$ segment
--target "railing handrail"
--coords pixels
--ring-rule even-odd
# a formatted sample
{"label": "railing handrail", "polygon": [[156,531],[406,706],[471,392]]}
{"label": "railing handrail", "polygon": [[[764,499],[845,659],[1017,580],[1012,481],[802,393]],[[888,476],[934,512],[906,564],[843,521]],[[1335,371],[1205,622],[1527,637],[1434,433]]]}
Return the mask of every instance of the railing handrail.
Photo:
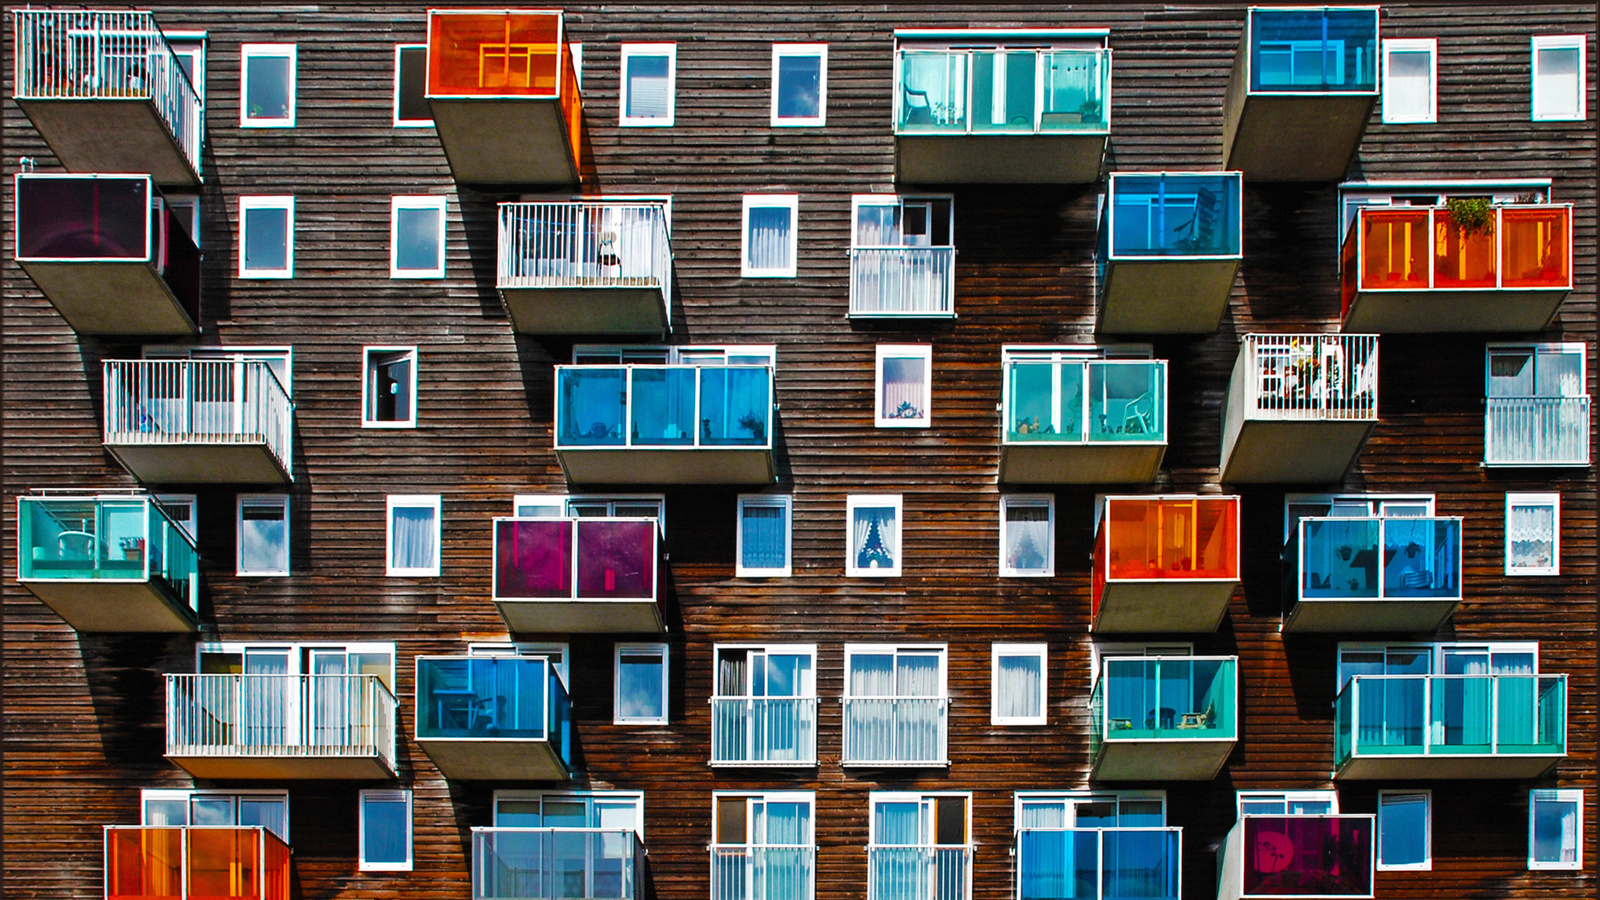
{"label": "railing handrail", "polygon": [[[1247,420],[1266,419],[1376,421],[1379,416],[1379,347],[1377,334],[1278,334],[1246,333],[1242,338],[1242,375],[1245,394],[1244,415]],[[1269,390],[1268,379],[1276,379],[1277,390]]]}
{"label": "railing handrail", "polygon": [[578,834],[628,835],[636,841],[640,840],[637,829],[625,827],[557,826],[471,826],[470,831],[475,834],[480,833]]}
{"label": "railing handrail", "polygon": [[927,842],[896,844],[870,842],[867,846],[867,851],[905,849],[920,850],[929,852],[940,851],[961,851],[970,856],[975,851],[976,843],[970,841],[962,844],[942,844]]}
{"label": "railing handrail", "polygon": [[197,552],[197,543],[182,526],[169,516],[155,497],[146,493],[112,494],[97,492],[90,496],[82,495],[75,496],[67,495],[50,496],[45,494],[25,494],[17,496],[18,502],[41,503],[80,503],[89,502],[99,506],[104,503],[138,501],[145,507],[145,513],[155,515],[184,543]]}
{"label": "railing handrail", "polygon": [[951,701],[949,695],[944,695],[932,697],[926,696],[880,695],[858,695],[846,695],[841,697],[841,703],[847,703],[853,700],[866,700],[875,701],[892,700],[929,702],[936,701],[947,704]]}
{"label": "railing handrail", "polygon": [[788,697],[784,696],[768,696],[734,695],[714,694],[709,698],[710,702],[723,701],[759,701],[763,702],[776,701],[786,701],[791,702],[808,701],[815,704],[821,699],[816,695]]}
{"label": "railing handrail", "polygon": [[1354,690],[1357,681],[1474,681],[1506,679],[1525,680],[1549,683],[1566,681],[1569,676],[1565,673],[1530,673],[1525,674],[1505,673],[1421,673],[1399,674],[1352,674],[1335,697],[1341,697]]}
{"label": "railing handrail", "polygon": [[1182,831],[1181,826],[1111,826],[1089,827],[1047,826],[1022,826],[1015,829],[1015,834],[1032,833],[1071,833],[1106,832],[1110,833],[1125,832],[1157,832],[1178,833]]}
{"label": "railing handrail", "polygon": [[222,679],[246,680],[273,679],[309,684],[314,679],[339,679],[360,680],[370,684],[375,684],[382,696],[388,699],[391,704],[397,704],[396,698],[381,676],[369,673],[166,673],[169,682],[177,680]]}
{"label": "railing handrail", "polygon": [[[1362,724],[1360,683],[1420,682],[1423,690],[1420,700],[1420,718],[1402,715],[1401,722],[1410,721],[1419,726],[1418,741],[1407,741],[1400,746],[1420,746],[1422,755],[1431,755],[1437,748],[1464,745],[1451,743],[1435,732],[1440,725],[1448,726],[1448,716],[1441,716],[1434,699],[1435,682],[1486,682],[1491,685],[1490,702],[1482,717],[1491,754],[1499,754],[1502,743],[1518,746],[1555,745],[1564,753],[1567,746],[1566,688],[1567,676],[1563,673],[1529,673],[1525,674],[1491,673],[1463,674],[1419,673],[1390,675],[1366,674],[1352,675],[1339,691],[1333,704],[1335,711],[1335,764],[1363,754],[1363,744],[1372,745],[1372,741],[1363,741],[1359,734]],[[1527,700],[1532,715],[1527,722],[1531,744],[1503,739],[1501,715],[1502,693],[1497,687],[1501,681],[1531,681],[1535,689]],[[1559,709],[1560,734],[1545,736],[1541,714],[1545,706],[1544,687],[1560,684],[1559,696],[1555,702]],[[1340,736],[1345,724],[1349,725],[1349,741]],[[1387,729],[1392,722],[1386,714],[1380,726]]]}
{"label": "railing handrail", "polygon": [[262,440],[286,473],[292,471],[294,401],[266,358],[218,359],[110,359],[103,361],[104,441],[109,444],[253,443]]}

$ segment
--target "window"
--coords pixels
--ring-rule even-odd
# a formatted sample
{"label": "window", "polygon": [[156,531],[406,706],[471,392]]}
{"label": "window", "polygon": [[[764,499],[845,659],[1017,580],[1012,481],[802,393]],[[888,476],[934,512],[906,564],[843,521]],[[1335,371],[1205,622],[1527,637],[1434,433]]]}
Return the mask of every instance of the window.
{"label": "window", "polygon": [[228,790],[146,789],[141,792],[141,825],[159,827],[217,826],[231,827],[261,826],[287,843],[289,839],[288,794],[283,790],[232,791]]}
{"label": "window", "polygon": [[[1452,676],[1495,675],[1518,676],[1534,676],[1538,674],[1538,642],[1506,642],[1480,643],[1394,644],[1390,645],[1357,643],[1339,645],[1338,684],[1341,692],[1353,676],[1419,676],[1437,674]],[[1496,724],[1507,729],[1534,729],[1534,724],[1524,718],[1533,714],[1534,703],[1528,702],[1526,712],[1519,707],[1513,715],[1511,698],[1507,697],[1500,700],[1504,708]],[[1531,691],[1534,686],[1530,677],[1529,683],[1518,687]],[[1419,693],[1422,679],[1413,679]]]}
{"label": "window", "polygon": [[1538,789],[1530,792],[1530,832],[1529,869],[1582,870],[1583,817],[1584,792],[1580,789]]}
{"label": "window", "polygon": [[879,345],[876,349],[876,370],[874,399],[875,425],[881,428],[904,428],[927,427],[931,424],[931,345]]}
{"label": "window", "polygon": [[293,274],[294,197],[290,196],[248,196],[239,198],[239,277],[253,279],[290,278]]}
{"label": "window", "polygon": [[1300,519],[1310,517],[1355,517],[1410,518],[1435,516],[1435,497],[1430,494],[1408,495],[1373,494],[1286,494],[1285,499],[1285,544],[1295,532]]}
{"label": "window", "polygon": [[425,127],[434,125],[431,108],[426,98],[427,64],[427,44],[396,44],[395,49],[394,109],[393,123],[395,127]]}
{"label": "window", "polygon": [[391,246],[390,269],[391,278],[405,279],[442,278],[445,273],[445,219],[446,197],[439,195],[397,196],[391,199]]}
{"label": "window", "polygon": [[1437,40],[1427,39],[1383,39],[1382,108],[1382,121],[1386,123],[1430,123],[1436,120]]}
{"label": "window", "polygon": [[850,314],[866,316],[953,316],[954,255],[953,240],[953,201],[949,196],[905,197],[889,194],[853,195]]}
{"label": "window", "polygon": [[827,44],[773,44],[771,124],[775,126],[824,126],[826,117],[826,88]]}
{"label": "window", "polygon": [[196,540],[197,528],[197,494],[156,494],[155,499],[156,506],[192,540]]}
{"label": "window", "polygon": [[416,426],[417,352],[415,347],[379,347],[363,347],[364,384],[363,389],[363,427],[380,428],[411,428]]}
{"label": "window", "polygon": [[497,642],[476,642],[469,644],[468,656],[508,656],[544,657],[560,677],[563,685],[570,685],[568,665],[569,645],[564,643],[514,642],[508,641]]}
{"label": "window", "polygon": [[997,644],[992,646],[991,691],[991,723],[999,725],[1047,725],[1047,646],[1043,644]]}
{"label": "window", "polygon": [[1517,493],[1506,493],[1505,546],[1505,575],[1560,575],[1560,493]]}
{"label": "window", "polygon": [[667,665],[668,647],[664,644],[617,644],[616,649],[614,722],[618,724],[666,724],[668,720]]}
{"label": "window", "polygon": [[410,871],[412,867],[412,833],[411,790],[361,790],[359,797],[359,853],[358,868],[362,871]]}
{"label": "window", "polygon": [[1161,791],[1075,791],[1066,793],[1032,792],[1017,792],[1014,797],[1016,826],[1017,830],[1028,829],[1160,828],[1165,826],[1165,793]]}
{"label": "window", "polygon": [[1490,344],[1486,349],[1485,463],[1489,465],[1566,466],[1589,464],[1590,399],[1587,393],[1585,344],[1574,343]]}
{"label": "window", "polygon": [[1380,870],[1431,870],[1431,818],[1430,811],[1431,791],[1401,791],[1381,790],[1378,799],[1377,827],[1379,847],[1377,865]]}
{"label": "window", "polygon": [[842,762],[847,765],[947,765],[947,650],[943,645],[899,646],[884,644],[845,644],[844,716]]}
{"label": "window", "polygon": [[660,495],[542,495],[529,494],[514,496],[514,517],[567,517],[655,518],[664,535],[664,497]]}
{"label": "window", "polygon": [[244,44],[241,48],[241,86],[240,125],[248,128],[291,127],[295,126],[295,112],[297,49],[294,44]]}
{"label": "window", "polygon": [[792,574],[791,553],[792,545],[791,522],[792,499],[789,495],[766,494],[743,494],[738,497],[738,516],[736,540],[736,577],[788,577]]}
{"label": "window", "polygon": [[676,58],[676,44],[622,44],[621,49],[621,75],[622,86],[620,126],[670,126],[674,124],[674,109]]}
{"label": "window", "polygon": [[814,882],[814,794],[810,792],[779,792],[752,794],[728,794],[714,793],[713,821],[714,841],[711,848],[713,896],[720,900],[752,900],[813,897]]}
{"label": "window", "polygon": [[386,574],[390,576],[440,576],[441,512],[439,495],[390,495],[387,499],[387,520],[386,535],[387,559]]}
{"label": "window", "polygon": [[1009,495],[1001,497],[1000,532],[1000,576],[1005,577],[1049,577],[1054,575],[1054,496],[1047,495]]}
{"label": "window", "polygon": [[1531,118],[1535,121],[1580,121],[1586,119],[1586,38],[1582,35],[1536,36],[1531,38],[1532,61],[1532,87]]}
{"label": "window", "polygon": [[[289,644],[223,642],[198,645],[197,651],[197,669],[200,674],[230,674],[286,676],[319,675],[375,676],[392,694],[394,687],[395,644],[382,642]],[[355,713],[340,709],[321,709],[306,718],[337,721]],[[285,726],[291,729],[301,726],[264,722],[260,727],[277,730],[280,743]]]}
{"label": "window", "polygon": [[759,765],[816,765],[816,645],[777,644],[750,646],[720,646],[715,647],[715,681],[712,702],[712,763]]}
{"label": "window", "polygon": [[900,548],[902,495],[848,495],[847,500],[847,521],[848,525],[846,577],[896,577],[902,574],[902,560]]}
{"label": "window", "polygon": [[972,896],[970,794],[894,792],[871,792],[868,855],[869,884],[867,896],[884,900],[948,900]]}
{"label": "window", "polygon": [[189,238],[198,248],[200,245],[201,234],[200,225],[200,202],[198,196],[167,195],[165,199],[167,207],[175,216]]}
{"label": "window", "polygon": [[242,494],[237,497],[236,574],[242,576],[273,576],[290,574],[288,494]]}
{"label": "window", "polygon": [[797,212],[798,194],[758,194],[743,197],[741,277],[797,277]]}
{"label": "window", "polygon": [[1333,790],[1273,791],[1252,791],[1236,792],[1238,815],[1256,814],[1261,815],[1333,815],[1339,812],[1337,793]]}

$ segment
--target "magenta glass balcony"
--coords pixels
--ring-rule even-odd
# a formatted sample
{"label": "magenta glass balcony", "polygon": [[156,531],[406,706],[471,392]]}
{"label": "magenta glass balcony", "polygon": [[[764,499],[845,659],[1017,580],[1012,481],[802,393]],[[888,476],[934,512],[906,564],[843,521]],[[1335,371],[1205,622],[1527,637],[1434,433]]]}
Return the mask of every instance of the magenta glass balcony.
{"label": "magenta glass balcony", "polygon": [[638,632],[663,630],[658,601],[659,526],[654,518],[561,518],[497,518],[494,523],[494,558],[493,599],[512,632]]}
{"label": "magenta glass balcony", "polygon": [[1374,815],[1244,815],[1228,836],[1221,852],[1222,881],[1218,894],[1220,900],[1236,900],[1240,898],[1289,897],[1369,898],[1374,896]]}

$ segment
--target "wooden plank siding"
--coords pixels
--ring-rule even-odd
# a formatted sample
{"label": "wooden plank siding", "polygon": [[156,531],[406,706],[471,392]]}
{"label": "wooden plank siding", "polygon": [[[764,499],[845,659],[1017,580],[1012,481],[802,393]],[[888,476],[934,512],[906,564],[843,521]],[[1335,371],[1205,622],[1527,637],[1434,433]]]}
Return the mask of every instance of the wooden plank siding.
{"label": "wooden plank siding", "polygon": [[[1211,170],[1221,164],[1224,91],[1243,27],[1245,7],[1137,4],[764,4],[737,2],[565,5],[568,39],[584,43],[583,99],[596,193],[671,195],[675,280],[672,343],[776,343],[780,485],[794,496],[792,578],[734,579],[734,488],[666,488],[671,589],[670,725],[612,725],[612,637],[573,636],[571,678],[576,752],[592,786],[643,790],[652,898],[705,900],[712,790],[815,790],[818,900],[865,898],[869,792],[880,788],[972,791],[976,848],[973,900],[1014,898],[1012,792],[1087,786],[1090,572],[1095,492],[1139,492],[1129,485],[1056,489],[1056,578],[997,578],[1001,345],[1093,342],[1097,186],[954,186],[957,320],[931,325],[848,321],[850,195],[895,191],[891,121],[894,28],[1106,27],[1114,53],[1111,170]],[[490,600],[491,517],[510,514],[512,494],[567,490],[552,448],[553,364],[570,358],[571,342],[514,336],[495,294],[495,202],[520,195],[456,187],[434,131],[391,127],[393,44],[425,41],[424,3],[353,2],[315,6],[155,5],[163,29],[208,31],[202,237],[202,345],[293,346],[295,425],[289,578],[234,576],[234,486],[200,486],[201,636],[78,635],[16,582],[16,496],[38,488],[126,488],[135,483],[100,447],[100,360],[137,357],[138,343],[75,336],[5,249],[0,293],[4,304],[4,883],[7,898],[89,900],[103,895],[101,825],[138,823],[138,790],[194,783],[163,757],[164,672],[193,672],[196,640],[395,641],[402,733],[414,731],[412,659],[505,635]],[[1569,674],[1568,759],[1539,781],[1431,782],[1434,871],[1379,873],[1379,898],[1570,897],[1595,895],[1596,485],[1593,470],[1494,470],[1482,468],[1484,342],[1522,335],[1384,335],[1380,421],[1341,490],[1437,494],[1438,514],[1465,516],[1465,601],[1437,640],[1540,640],[1541,671]],[[1375,109],[1355,165],[1365,178],[1552,178],[1554,199],[1574,203],[1575,288],[1543,340],[1585,341],[1594,394],[1596,226],[1593,5],[1478,6],[1385,4],[1383,36],[1439,38],[1438,124],[1385,126]],[[1192,637],[1196,653],[1239,655],[1243,717],[1239,747],[1213,782],[1107,786],[1166,788],[1168,824],[1183,826],[1183,889],[1186,900],[1215,896],[1217,846],[1233,823],[1236,789],[1330,787],[1336,635],[1281,636],[1282,486],[1225,488],[1243,496],[1243,582],[1218,633]],[[1150,341],[1170,366],[1170,448],[1154,490],[1216,492],[1224,397],[1241,333],[1339,330],[1336,188],[1246,183],[1244,263],[1217,333]],[[470,826],[489,825],[492,789],[532,785],[446,782],[410,737],[400,740],[398,785],[414,789],[415,872],[356,872],[356,791],[382,783],[250,783],[289,789],[296,898],[462,898],[470,895]],[[714,645],[764,641],[818,644],[819,767],[801,771],[733,771],[708,768]],[[949,643],[950,768],[867,772],[839,766],[845,642]],[[1589,40],[1588,121],[1528,122],[1530,35],[1583,34]],[[909,431],[871,427],[875,343],[933,344],[932,428]],[[1547,579],[1502,576],[1505,491],[1562,492],[1562,575]],[[843,578],[845,496],[854,492],[904,495],[903,578]],[[297,124],[292,130],[239,128],[239,45],[253,41],[298,45]],[[768,125],[772,41],[828,43],[827,127],[776,130]],[[387,267],[391,195],[447,195],[447,277],[436,281],[391,281]],[[1049,642],[1049,725],[1013,728],[989,724],[990,644]],[[799,193],[799,277],[739,278],[741,194]],[[677,42],[676,126],[618,128],[618,48],[625,42]],[[295,195],[295,278],[284,282],[237,279],[237,197]],[[443,495],[442,578],[384,577],[385,494]],[[362,344],[420,347],[417,429],[360,428]],[[1584,872],[1528,872],[1528,791],[1531,786],[1585,789]],[[12,235],[18,157],[61,168],[13,100],[14,28],[7,16],[4,47],[4,232]],[[1342,811],[1374,812],[1382,782],[1338,783]]]}

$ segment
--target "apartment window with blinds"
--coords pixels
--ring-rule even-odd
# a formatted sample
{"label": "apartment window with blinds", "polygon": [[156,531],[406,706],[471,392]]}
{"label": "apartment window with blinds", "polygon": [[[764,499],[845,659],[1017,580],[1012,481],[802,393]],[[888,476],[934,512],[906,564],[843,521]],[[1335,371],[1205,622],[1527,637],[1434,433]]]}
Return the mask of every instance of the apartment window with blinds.
{"label": "apartment window with blinds", "polygon": [[290,574],[289,531],[289,496],[285,494],[242,494],[237,497],[236,574],[242,576],[277,576]]}
{"label": "apartment window with blinds", "polygon": [[791,497],[784,495],[748,494],[739,496],[736,547],[736,577],[788,577],[792,574]]}
{"label": "apartment window with blinds", "polygon": [[386,545],[388,549],[386,574],[390,576],[438,576],[440,572],[441,512],[441,499],[439,495],[390,495],[387,499],[387,518]]}
{"label": "apartment window with blinds", "polygon": [[620,126],[664,127],[674,125],[675,101],[676,44],[622,44],[621,49],[621,74],[622,86]]}
{"label": "apartment window with blinds", "polygon": [[411,791],[367,789],[360,792],[359,803],[358,844],[359,848],[358,869],[362,871],[410,871],[412,867],[412,834]]}
{"label": "apartment window with blinds", "polygon": [[846,577],[897,577],[902,572],[901,542],[902,495],[849,495],[847,499],[848,535]]}
{"label": "apartment window with blinds", "polygon": [[1533,121],[1580,121],[1586,118],[1586,39],[1582,34],[1556,36],[1535,36],[1531,38],[1532,66],[1531,117]]}
{"label": "apartment window with blinds", "polygon": [[1005,577],[1049,577],[1054,575],[1054,495],[1010,495],[1001,497],[1000,532],[1000,576]]}
{"label": "apartment window with blinds", "polygon": [[1379,791],[1377,826],[1379,848],[1377,865],[1380,870],[1431,870],[1431,791]]}
{"label": "apartment window with blinds", "polygon": [[931,423],[931,345],[879,345],[876,349],[874,404],[876,426],[882,428],[905,428],[928,427]]}
{"label": "apartment window with blinds", "polygon": [[614,723],[619,724],[667,724],[668,718],[667,685],[667,646],[663,644],[620,644],[616,646]]}
{"label": "apartment window with blinds", "polygon": [[792,278],[797,276],[797,214],[798,194],[759,194],[743,196],[741,277]]}
{"label": "apartment window with blinds", "polygon": [[1382,122],[1391,124],[1436,122],[1437,39],[1387,39],[1382,42],[1383,51],[1382,98]]}
{"label": "apartment window with blinds", "polygon": [[1580,789],[1539,789],[1530,792],[1530,832],[1529,869],[1582,870],[1583,822],[1584,791]]}
{"label": "apartment window with blinds", "polygon": [[992,650],[991,689],[991,723],[999,725],[1047,725],[1047,647],[1043,644],[994,644]]}
{"label": "apartment window with blinds", "polygon": [[1505,571],[1506,575],[1551,576],[1560,574],[1560,493],[1506,493],[1505,544]]}
{"label": "apartment window with blinds", "polygon": [[363,348],[364,385],[363,390],[363,428],[412,428],[416,426],[417,351],[416,347],[400,347],[379,346]]}

